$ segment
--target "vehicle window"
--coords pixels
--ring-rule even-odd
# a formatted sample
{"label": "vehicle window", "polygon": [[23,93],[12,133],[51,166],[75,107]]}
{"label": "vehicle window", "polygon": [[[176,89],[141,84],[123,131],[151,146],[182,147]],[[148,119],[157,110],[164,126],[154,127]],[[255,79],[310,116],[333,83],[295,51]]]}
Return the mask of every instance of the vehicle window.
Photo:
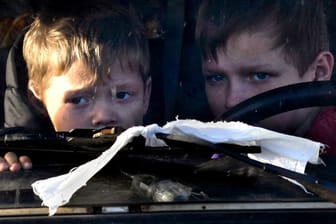
{"label": "vehicle window", "polygon": [[[336,188],[335,170],[336,140],[336,88],[334,72],[336,3],[332,0],[315,1],[301,0],[258,1],[202,0],[76,1],[32,1],[0,2],[0,87],[1,91],[0,126],[0,223],[12,223],[15,219],[41,223],[54,219],[61,223],[98,222],[211,223],[221,220],[233,223],[286,222],[290,219],[299,222],[316,223],[316,219],[331,224],[335,218]],[[48,202],[42,201],[33,190],[32,184],[38,181],[76,172],[80,173],[77,184],[84,182],[63,206],[58,208],[55,217],[49,217]],[[262,160],[255,159],[273,146],[274,141],[277,149],[292,156],[297,142],[304,145],[294,170],[286,159],[272,151]],[[97,165],[98,172],[79,171],[88,162]],[[230,132],[219,128],[213,124],[234,124]],[[125,132],[136,136],[115,144]],[[307,151],[313,144],[316,154],[307,159]],[[221,133],[226,138],[225,142],[216,139]],[[63,182],[71,190],[73,181]],[[60,179],[55,179],[54,187],[59,187]],[[235,138],[244,139],[243,143],[237,143]],[[120,146],[119,152],[110,150]],[[104,156],[112,159],[102,162]]]}

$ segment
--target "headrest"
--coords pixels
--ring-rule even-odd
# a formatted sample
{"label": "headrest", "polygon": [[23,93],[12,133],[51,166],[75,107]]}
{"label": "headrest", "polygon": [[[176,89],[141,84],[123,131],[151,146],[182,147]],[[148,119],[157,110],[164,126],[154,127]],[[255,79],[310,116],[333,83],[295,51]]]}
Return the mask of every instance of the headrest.
{"label": "headrest", "polygon": [[21,33],[11,48],[8,55],[6,69],[6,87],[4,101],[4,127],[26,127],[32,129],[49,131],[53,131],[54,129],[51,122],[49,118],[34,108],[29,99],[30,92],[27,87],[28,81],[28,74],[26,65],[25,61],[23,57],[22,49],[24,36],[28,28],[27,26]]}

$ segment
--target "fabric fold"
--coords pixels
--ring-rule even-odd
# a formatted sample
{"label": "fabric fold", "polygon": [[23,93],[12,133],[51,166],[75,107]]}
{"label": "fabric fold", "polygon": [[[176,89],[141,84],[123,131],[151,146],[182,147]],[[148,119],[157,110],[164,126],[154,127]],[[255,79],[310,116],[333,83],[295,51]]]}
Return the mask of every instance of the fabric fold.
{"label": "fabric fold", "polygon": [[129,128],[118,136],[114,144],[97,158],[86,163],[74,169],[70,173],[34,182],[32,186],[34,193],[40,197],[42,201],[42,205],[49,207],[49,215],[54,215],[59,207],[68,203],[72,196],[77,190],[86,185],[87,181],[106,165],[113,157],[135,137],[142,135],[146,140],[146,145],[156,147],[165,145],[164,141],[156,138],[155,133],[171,134],[195,137],[213,143],[227,143],[245,146],[261,146],[261,153],[248,155],[251,158],[263,162],[273,164],[296,172],[303,173],[307,162],[315,164],[319,164],[321,161],[319,157],[320,152],[324,147],[323,143],[316,142],[306,139],[279,133],[265,129],[248,125],[241,122],[227,122],[223,121],[217,122],[203,122],[195,120],[178,120],[166,123],[162,128],[156,124],[145,126],[140,126]]}

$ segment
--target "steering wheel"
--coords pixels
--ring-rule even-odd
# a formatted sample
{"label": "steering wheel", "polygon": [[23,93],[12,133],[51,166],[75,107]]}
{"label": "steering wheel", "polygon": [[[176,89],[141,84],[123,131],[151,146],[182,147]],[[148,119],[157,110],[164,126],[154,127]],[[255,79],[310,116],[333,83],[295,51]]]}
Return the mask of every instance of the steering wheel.
{"label": "steering wheel", "polygon": [[217,118],[216,121],[222,120],[231,121],[241,121],[250,124],[252,124],[274,115],[285,112],[297,109],[309,107],[336,106],[336,81],[315,81],[313,82],[308,82],[290,85],[274,89],[260,94],[246,100],[237,105]]}

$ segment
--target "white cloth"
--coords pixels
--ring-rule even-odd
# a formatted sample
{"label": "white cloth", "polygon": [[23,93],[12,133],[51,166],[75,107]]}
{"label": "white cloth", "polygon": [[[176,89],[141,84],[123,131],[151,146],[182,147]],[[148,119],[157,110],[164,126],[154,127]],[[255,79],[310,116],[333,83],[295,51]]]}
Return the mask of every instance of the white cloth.
{"label": "white cloth", "polygon": [[141,126],[133,127],[128,129],[118,136],[115,143],[98,157],[72,170],[70,173],[34,182],[32,186],[35,194],[41,198],[42,204],[49,207],[49,215],[54,215],[58,207],[66,204],[77,190],[85,185],[89,179],[93,176],[111,160],[116,154],[121,149],[130,142],[135,137],[141,135],[145,137],[147,146],[165,146],[164,141],[156,138],[154,134],[159,133],[182,135],[190,136],[198,138],[214,143],[229,143],[246,146],[261,146],[261,153],[248,155],[252,158],[264,162],[269,163],[298,172],[303,173],[307,162],[315,164],[320,163],[319,152],[324,148],[323,144],[306,139],[282,134],[261,128],[255,127],[239,122],[210,122],[206,123],[195,120],[177,120],[168,123],[163,127],[153,124],[145,127]]}

